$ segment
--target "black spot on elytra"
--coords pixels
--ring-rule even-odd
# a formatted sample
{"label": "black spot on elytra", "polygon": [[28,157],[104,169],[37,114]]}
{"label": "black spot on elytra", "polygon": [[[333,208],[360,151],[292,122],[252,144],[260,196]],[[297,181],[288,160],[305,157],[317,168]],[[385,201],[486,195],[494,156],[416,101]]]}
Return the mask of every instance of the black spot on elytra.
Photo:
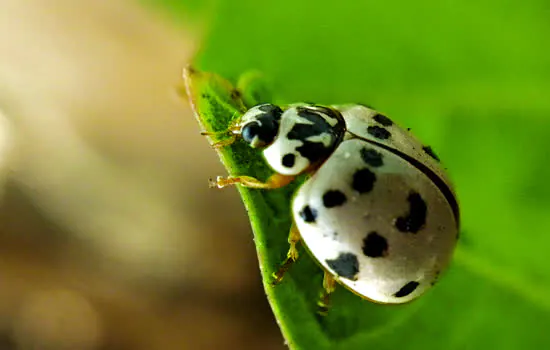
{"label": "black spot on elytra", "polygon": [[376,126],[370,126],[367,128],[367,132],[374,137],[378,139],[385,140],[389,138],[390,138],[391,134],[389,131],[382,127]]}
{"label": "black spot on elytra", "polygon": [[314,223],[316,220],[318,214],[316,210],[308,205],[305,205],[299,213],[299,215],[305,222],[310,223]]}
{"label": "black spot on elytra", "polygon": [[397,229],[402,232],[406,232],[417,233],[422,227],[425,223],[427,214],[427,206],[425,202],[422,198],[419,193],[413,191],[409,195],[407,199],[410,207],[409,211],[406,216],[398,217],[395,223]]}
{"label": "black spot on elytra", "polygon": [[295,155],[291,153],[290,153],[283,156],[282,161],[282,165],[288,168],[292,168],[294,166],[295,162]]}
{"label": "black spot on elytra", "polygon": [[373,118],[374,120],[382,125],[387,127],[392,125],[393,124],[392,120],[387,117],[384,115],[380,114],[376,114]]}
{"label": "black spot on elytra", "polygon": [[364,162],[369,165],[373,167],[379,167],[383,165],[382,154],[373,149],[362,148],[360,152],[361,157]]}
{"label": "black spot on elytra", "polygon": [[338,190],[329,190],[324,193],[324,194],[322,198],[323,200],[323,205],[327,208],[331,208],[343,205],[346,201],[347,199],[344,193]]}
{"label": "black spot on elytra", "polygon": [[370,192],[373,188],[374,184],[376,180],[376,175],[372,171],[367,168],[362,169],[358,170],[353,174],[352,188],[359,193],[362,194]]}
{"label": "black spot on elytra", "polygon": [[439,157],[438,157],[430,146],[425,146],[422,148],[424,152],[430,156],[430,157],[439,162],[440,161]]}
{"label": "black spot on elytra", "polygon": [[406,284],[398,291],[394,294],[394,296],[399,298],[407,296],[413,292],[418,287],[419,283],[415,281],[411,281]]}
{"label": "black spot on elytra", "polygon": [[442,193],[450,206],[453,212],[456,222],[457,228],[459,227],[460,217],[460,212],[458,204],[455,195],[451,189],[440,176],[427,166],[413,157],[396,149],[392,149],[392,148],[386,145],[380,143],[378,146],[385,149],[390,151],[395,154],[399,156],[424,173],[438,188]]}
{"label": "black spot on elytra", "polygon": [[325,261],[330,268],[340,277],[355,280],[357,275],[359,271],[359,264],[358,259],[356,255],[352,253],[340,253],[338,257],[332,260],[328,259]]}
{"label": "black spot on elytra", "polygon": [[378,234],[377,232],[373,231],[368,234],[363,240],[363,244],[362,248],[363,254],[369,257],[374,258],[381,257],[386,255],[388,250],[388,244],[386,238]]}

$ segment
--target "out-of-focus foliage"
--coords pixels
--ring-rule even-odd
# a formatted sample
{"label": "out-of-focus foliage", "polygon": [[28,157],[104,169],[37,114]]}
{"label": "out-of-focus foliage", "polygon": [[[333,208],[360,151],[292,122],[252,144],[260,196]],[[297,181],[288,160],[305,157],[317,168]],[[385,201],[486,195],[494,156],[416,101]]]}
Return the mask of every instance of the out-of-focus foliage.
{"label": "out-of-focus foliage", "polygon": [[[192,58],[201,30],[184,21],[174,24],[167,16],[132,0],[75,1],[71,0],[2,0],[0,14],[0,222],[0,350],[84,350],[281,349],[282,340],[264,296],[246,214],[235,191],[212,192],[205,183],[208,176],[224,170],[197,129],[190,108],[173,93],[183,65]],[[198,16],[195,23],[204,23]]]}
{"label": "out-of-focus foliage", "polygon": [[[550,266],[546,251],[550,243],[550,185],[546,177],[550,172],[546,158],[550,126],[550,49],[547,43],[550,36],[550,5],[545,1],[508,2],[483,0],[473,1],[323,1],[312,2],[283,0],[267,3],[221,0],[208,37],[197,61],[198,67],[235,79],[241,72],[253,68],[262,70],[273,80],[279,96],[286,102],[305,100],[321,103],[363,102],[373,106],[413,129],[417,135],[435,148],[454,179],[462,209],[463,233],[453,266],[434,290],[416,303],[400,308],[369,305],[361,308],[363,324],[345,315],[295,326],[292,330],[296,347],[322,349],[314,335],[322,334],[333,342],[331,348],[349,349],[360,332],[362,346],[380,349],[483,349],[489,347],[501,349],[527,349],[548,346],[550,342],[547,326],[550,322]],[[336,316],[338,304],[352,297],[341,288],[334,297]],[[331,333],[330,322],[338,322],[339,333]],[[297,293],[296,303],[303,303],[303,295]],[[282,231],[277,239],[283,242],[286,232]]]}

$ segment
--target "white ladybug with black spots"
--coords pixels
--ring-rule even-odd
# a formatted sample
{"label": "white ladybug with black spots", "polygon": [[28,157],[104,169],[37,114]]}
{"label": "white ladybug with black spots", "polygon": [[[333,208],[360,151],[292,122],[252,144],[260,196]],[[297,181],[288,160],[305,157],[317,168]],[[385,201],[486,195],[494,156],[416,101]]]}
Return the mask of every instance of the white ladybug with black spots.
{"label": "white ladybug with black spots", "polygon": [[459,222],[459,209],[452,185],[432,150],[421,143],[407,131],[393,123],[389,118],[368,107],[356,104],[325,107],[309,104],[295,104],[283,109],[270,103],[253,107],[245,113],[235,126],[233,139],[239,136],[252,147],[262,149],[266,161],[276,174],[264,182],[248,176],[217,178],[215,185],[219,188],[234,184],[266,189],[281,187],[291,182],[297,176],[305,173],[310,175],[296,192],[292,203],[293,225],[289,236],[290,248],[288,257],[274,277],[274,283],[278,283],[292,262],[298,258],[296,244],[301,240],[314,258],[325,270],[324,291],[319,306],[324,313],[328,306],[328,297],[338,282],[361,297],[375,302],[392,304],[403,303],[418,297],[434,284],[451,259],[458,238]]}

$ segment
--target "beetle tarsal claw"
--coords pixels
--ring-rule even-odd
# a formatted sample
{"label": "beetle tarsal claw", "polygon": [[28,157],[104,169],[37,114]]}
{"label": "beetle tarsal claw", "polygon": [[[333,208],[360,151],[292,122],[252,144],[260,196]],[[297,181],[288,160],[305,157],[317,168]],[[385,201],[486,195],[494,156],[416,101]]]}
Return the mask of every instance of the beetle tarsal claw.
{"label": "beetle tarsal claw", "polygon": [[212,188],[216,188],[220,189],[227,186],[227,180],[221,176],[219,176],[215,178],[217,179],[209,179],[209,187]]}

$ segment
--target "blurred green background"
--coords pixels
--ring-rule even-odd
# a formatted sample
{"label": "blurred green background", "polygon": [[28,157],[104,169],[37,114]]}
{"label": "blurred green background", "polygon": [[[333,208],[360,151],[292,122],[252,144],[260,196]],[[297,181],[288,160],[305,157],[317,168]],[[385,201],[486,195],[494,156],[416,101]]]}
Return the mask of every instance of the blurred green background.
{"label": "blurred green background", "polygon": [[100,350],[137,349],[285,349],[284,343],[262,289],[248,221],[236,191],[209,191],[206,180],[225,171],[201,135],[187,105],[176,97],[172,88],[181,82],[181,67],[190,62],[234,80],[249,68],[262,70],[273,84],[278,100],[289,102],[308,100],[320,103],[360,102],[372,105],[408,127],[436,150],[455,183],[462,209],[462,235],[453,265],[434,290],[414,304],[406,318],[388,321],[383,311],[366,316],[365,349],[550,349],[550,214],[550,166],[546,157],[550,141],[550,4],[546,1],[331,1],[129,0],[77,2],[70,0],[3,0],[0,15],[0,185],[0,347],[4,349]]}

